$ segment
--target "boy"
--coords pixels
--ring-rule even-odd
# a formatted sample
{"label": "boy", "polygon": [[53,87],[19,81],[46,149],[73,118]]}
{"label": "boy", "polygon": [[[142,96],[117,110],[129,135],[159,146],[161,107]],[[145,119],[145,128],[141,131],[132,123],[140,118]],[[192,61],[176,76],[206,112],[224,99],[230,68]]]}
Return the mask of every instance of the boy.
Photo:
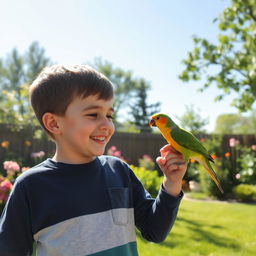
{"label": "boy", "polygon": [[116,158],[102,155],[107,144],[114,132],[114,126],[112,121],[113,109],[113,89],[110,81],[104,76],[88,66],[67,66],[56,65],[44,69],[30,87],[30,98],[33,109],[41,125],[54,141],[56,145],[56,151],[53,157],[30,169],[17,178],[1,218],[0,227],[0,248],[1,256],[20,256],[31,255],[34,241],[37,245],[37,256],[78,256],[93,255],[101,256],[116,255],[129,256],[138,255],[136,245],[135,224],[145,239],[155,242],[163,241],[172,227],[177,214],[179,204],[182,197],[181,186],[186,167],[183,157],[168,145],[161,149],[161,157],[157,157],[157,162],[164,174],[164,180],[158,196],[155,200],[146,192],[127,164]]}

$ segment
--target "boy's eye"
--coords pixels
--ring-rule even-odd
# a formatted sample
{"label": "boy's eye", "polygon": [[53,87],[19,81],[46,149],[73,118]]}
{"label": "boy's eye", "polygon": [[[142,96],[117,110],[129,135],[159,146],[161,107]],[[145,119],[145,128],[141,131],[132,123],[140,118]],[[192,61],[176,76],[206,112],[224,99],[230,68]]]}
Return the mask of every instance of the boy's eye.
{"label": "boy's eye", "polygon": [[107,119],[108,118],[112,120],[115,118],[111,115],[107,115]]}
{"label": "boy's eye", "polygon": [[[93,114],[87,114],[86,116],[92,117],[96,117],[99,115],[96,113],[91,113]],[[115,118],[111,115],[107,115],[106,117],[109,119],[113,120]]]}
{"label": "boy's eye", "polygon": [[88,114],[85,116],[97,117],[97,114],[95,113],[91,113],[93,114]]}

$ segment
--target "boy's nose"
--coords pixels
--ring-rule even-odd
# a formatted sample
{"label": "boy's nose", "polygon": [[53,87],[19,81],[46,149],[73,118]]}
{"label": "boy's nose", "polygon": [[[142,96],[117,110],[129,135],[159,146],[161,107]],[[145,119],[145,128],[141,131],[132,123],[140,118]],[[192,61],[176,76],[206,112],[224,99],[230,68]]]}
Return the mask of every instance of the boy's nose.
{"label": "boy's nose", "polygon": [[110,118],[105,118],[101,121],[100,128],[103,129],[114,129],[114,125],[112,121],[110,120],[108,119]]}

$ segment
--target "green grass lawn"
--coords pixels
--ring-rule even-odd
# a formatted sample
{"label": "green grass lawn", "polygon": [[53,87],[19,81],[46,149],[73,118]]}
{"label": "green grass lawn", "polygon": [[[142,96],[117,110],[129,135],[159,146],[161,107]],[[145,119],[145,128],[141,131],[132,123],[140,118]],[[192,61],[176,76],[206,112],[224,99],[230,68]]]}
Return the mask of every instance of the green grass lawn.
{"label": "green grass lawn", "polygon": [[191,201],[184,199],[181,204],[177,219],[171,232],[165,241],[160,244],[149,243],[144,240],[138,235],[138,248],[140,256],[201,256],[205,255],[210,256],[249,256],[256,255],[256,205],[242,204],[219,202],[197,201]]}
{"label": "green grass lawn", "polygon": [[171,232],[165,241],[160,244],[156,244],[147,242],[138,235],[138,248],[140,256],[227,256],[252,256],[256,255],[256,205],[242,204],[219,202],[197,201],[191,201],[184,199],[181,204],[177,219]]}

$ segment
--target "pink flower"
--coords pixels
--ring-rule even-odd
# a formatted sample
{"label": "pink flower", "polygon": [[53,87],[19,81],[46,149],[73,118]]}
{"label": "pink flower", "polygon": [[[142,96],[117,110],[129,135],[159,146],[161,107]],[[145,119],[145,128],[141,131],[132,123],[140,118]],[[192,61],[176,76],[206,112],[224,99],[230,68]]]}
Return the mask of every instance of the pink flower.
{"label": "pink flower", "polygon": [[256,151],[256,145],[252,145],[251,148],[253,151]]}
{"label": "pink flower", "polygon": [[116,146],[111,146],[110,150],[115,151],[117,150]]}
{"label": "pink flower", "polygon": [[13,185],[12,184],[9,180],[5,180],[1,182],[0,185],[0,201],[5,201],[3,202],[7,201],[8,197],[8,195],[10,191],[11,190]]}
{"label": "pink flower", "polygon": [[240,173],[238,173],[235,175],[236,179],[240,179],[241,176]]}
{"label": "pink flower", "polygon": [[235,138],[230,138],[229,141],[229,145],[230,147],[234,147],[240,143],[238,139],[237,141]]}
{"label": "pink flower", "polygon": [[2,191],[7,191],[12,189],[12,184],[9,180],[5,180],[0,183],[0,187]]}
{"label": "pink flower", "polygon": [[8,175],[13,175],[20,170],[20,167],[17,162],[11,161],[6,161],[3,163],[3,167],[6,171]]}
{"label": "pink flower", "polygon": [[114,155],[112,156],[121,157],[121,152],[119,151],[116,151],[112,154]]}
{"label": "pink flower", "polygon": [[45,152],[44,151],[41,151],[37,152],[32,152],[31,155],[32,158],[41,158],[45,156]]}
{"label": "pink flower", "polygon": [[108,155],[114,156],[120,158],[120,159],[125,161],[122,155],[121,151],[117,150],[116,146],[113,146],[109,148],[107,152]]}

